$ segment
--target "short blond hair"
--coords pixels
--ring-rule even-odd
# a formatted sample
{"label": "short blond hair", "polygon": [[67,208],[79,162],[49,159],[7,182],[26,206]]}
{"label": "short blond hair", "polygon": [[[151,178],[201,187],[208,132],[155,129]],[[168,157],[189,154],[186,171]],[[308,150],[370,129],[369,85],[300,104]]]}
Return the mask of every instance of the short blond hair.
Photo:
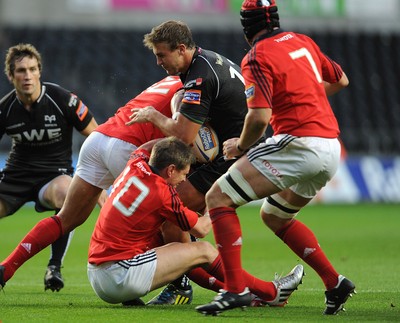
{"label": "short blond hair", "polygon": [[183,22],[174,20],[170,20],[163,23],[155,27],[153,27],[150,33],[144,35],[143,43],[148,49],[152,50],[155,44],[164,43],[164,42],[168,44],[170,50],[176,49],[180,44],[184,44],[188,49],[194,48],[196,45],[192,37],[191,29]]}
{"label": "short blond hair", "polygon": [[42,69],[42,60],[40,54],[34,46],[30,44],[20,43],[20,44],[10,47],[7,52],[5,60],[5,73],[8,78],[14,76],[15,66],[15,62],[21,60],[25,57],[36,58],[38,65],[40,73]]}

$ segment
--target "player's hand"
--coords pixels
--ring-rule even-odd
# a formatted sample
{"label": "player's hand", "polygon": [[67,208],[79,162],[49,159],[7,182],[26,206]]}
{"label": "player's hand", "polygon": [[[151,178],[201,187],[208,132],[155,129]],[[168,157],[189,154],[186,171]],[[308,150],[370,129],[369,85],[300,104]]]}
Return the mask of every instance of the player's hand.
{"label": "player's hand", "polygon": [[142,123],[149,122],[149,118],[151,113],[155,110],[155,108],[151,106],[147,106],[143,108],[132,108],[131,110],[132,114],[129,117],[130,121],[126,122],[125,124],[129,126],[130,125],[134,123]]}
{"label": "player's hand", "polygon": [[98,199],[98,202],[97,202],[100,208],[103,207],[103,206],[108,198],[108,196],[107,191],[103,190]]}
{"label": "player's hand", "polygon": [[237,149],[237,143],[239,139],[240,138],[233,138],[226,140],[223,144],[223,153],[225,157],[225,159],[232,159],[243,154],[244,153]]}

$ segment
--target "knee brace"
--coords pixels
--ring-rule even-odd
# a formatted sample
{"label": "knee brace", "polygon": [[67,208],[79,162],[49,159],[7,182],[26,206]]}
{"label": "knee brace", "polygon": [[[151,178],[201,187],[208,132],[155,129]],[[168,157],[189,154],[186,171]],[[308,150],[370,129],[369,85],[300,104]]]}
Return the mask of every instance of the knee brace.
{"label": "knee brace", "polygon": [[220,177],[217,181],[218,184],[221,189],[221,191],[229,196],[234,204],[239,206],[255,200],[259,199],[250,185],[244,178],[241,173],[241,172],[234,168],[232,168],[228,173]]}
{"label": "knee brace", "polygon": [[266,213],[268,214],[272,214],[280,218],[285,219],[291,219],[295,217],[301,208],[299,207],[294,206],[290,204],[285,200],[277,194],[273,194],[265,199],[262,206],[262,210]]}

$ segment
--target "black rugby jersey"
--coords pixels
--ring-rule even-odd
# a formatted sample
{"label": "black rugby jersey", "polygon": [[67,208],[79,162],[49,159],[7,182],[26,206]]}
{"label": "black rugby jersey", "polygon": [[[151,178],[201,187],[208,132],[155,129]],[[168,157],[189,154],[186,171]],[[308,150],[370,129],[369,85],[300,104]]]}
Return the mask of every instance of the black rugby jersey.
{"label": "black rugby jersey", "polygon": [[220,148],[222,152],[222,142],[230,138],[239,137],[243,128],[245,115],[247,114],[247,107],[244,82],[239,66],[221,55],[212,51],[197,47],[190,67],[186,74],[181,75],[181,79],[185,89],[185,93],[180,110],[182,114],[193,122],[201,124],[207,121],[216,132],[221,143]]}
{"label": "black rugby jersey", "polygon": [[36,171],[51,168],[72,169],[72,148],[73,128],[79,131],[84,130],[90,122],[93,116],[85,104],[73,93],[53,83],[43,82],[41,86],[41,94],[31,107],[31,111],[27,111],[17,97],[15,89],[0,100],[0,140],[5,133],[12,138],[12,146],[6,164],[6,168],[15,168]]}

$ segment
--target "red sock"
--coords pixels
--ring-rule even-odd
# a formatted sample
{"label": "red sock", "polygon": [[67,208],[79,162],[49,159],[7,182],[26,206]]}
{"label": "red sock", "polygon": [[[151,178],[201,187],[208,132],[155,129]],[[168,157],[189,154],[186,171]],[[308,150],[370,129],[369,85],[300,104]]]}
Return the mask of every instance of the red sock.
{"label": "red sock", "polygon": [[275,285],[271,282],[269,282],[259,279],[256,277],[243,270],[242,273],[243,278],[245,281],[246,285],[250,290],[251,292],[259,297],[265,301],[270,301],[274,299],[275,299],[277,292]]}
{"label": "red sock", "polygon": [[238,217],[234,208],[224,207],[220,207],[209,210],[209,212],[212,222],[215,240],[222,260],[224,271],[224,289],[234,293],[240,293],[245,289],[246,285],[242,275],[241,252],[242,240],[240,224]]}
{"label": "red sock", "polygon": [[[244,281],[246,286],[250,289],[251,292],[255,294],[262,299],[266,301],[273,300],[276,296],[277,292],[275,286],[272,282],[267,282],[259,279],[254,276],[243,270],[242,273],[242,277]],[[215,281],[222,286],[224,281],[223,272],[223,268],[221,258],[219,254],[207,271],[209,276],[217,280]],[[219,291],[222,287],[220,287],[217,289],[209,288],[201,285],[201,286],[215,291]],[[197,283],[196,279],[192,279],[193,281]]]}
{"label": "red sock", "polygon": [[62,235],[62,231],[60,221],[57,216],[52,216],[54,217],[46,218],[38,222],[34,228],[28,233],[14,250],[2,263],[6,270],[5,269],[4,277],[5,281],[9,280],[20,266],[40,251],[58,239]]}
{"label": "red sock", "polygon": [[224,287],[224,283],[208,273],[204,268],[198,267],[199,268],[192,269],[187,275],[191,280],[200,286],[207,289],[217,292]]}
{"label": "red sock", "polygon": [[305,225],[299,221],[293,220],[287,225],[274,233],[281,239],[302,259],[316,271],[323,281],[328,291],[337,285],[338,279],[338,274],[324,253],[312,231]]}

